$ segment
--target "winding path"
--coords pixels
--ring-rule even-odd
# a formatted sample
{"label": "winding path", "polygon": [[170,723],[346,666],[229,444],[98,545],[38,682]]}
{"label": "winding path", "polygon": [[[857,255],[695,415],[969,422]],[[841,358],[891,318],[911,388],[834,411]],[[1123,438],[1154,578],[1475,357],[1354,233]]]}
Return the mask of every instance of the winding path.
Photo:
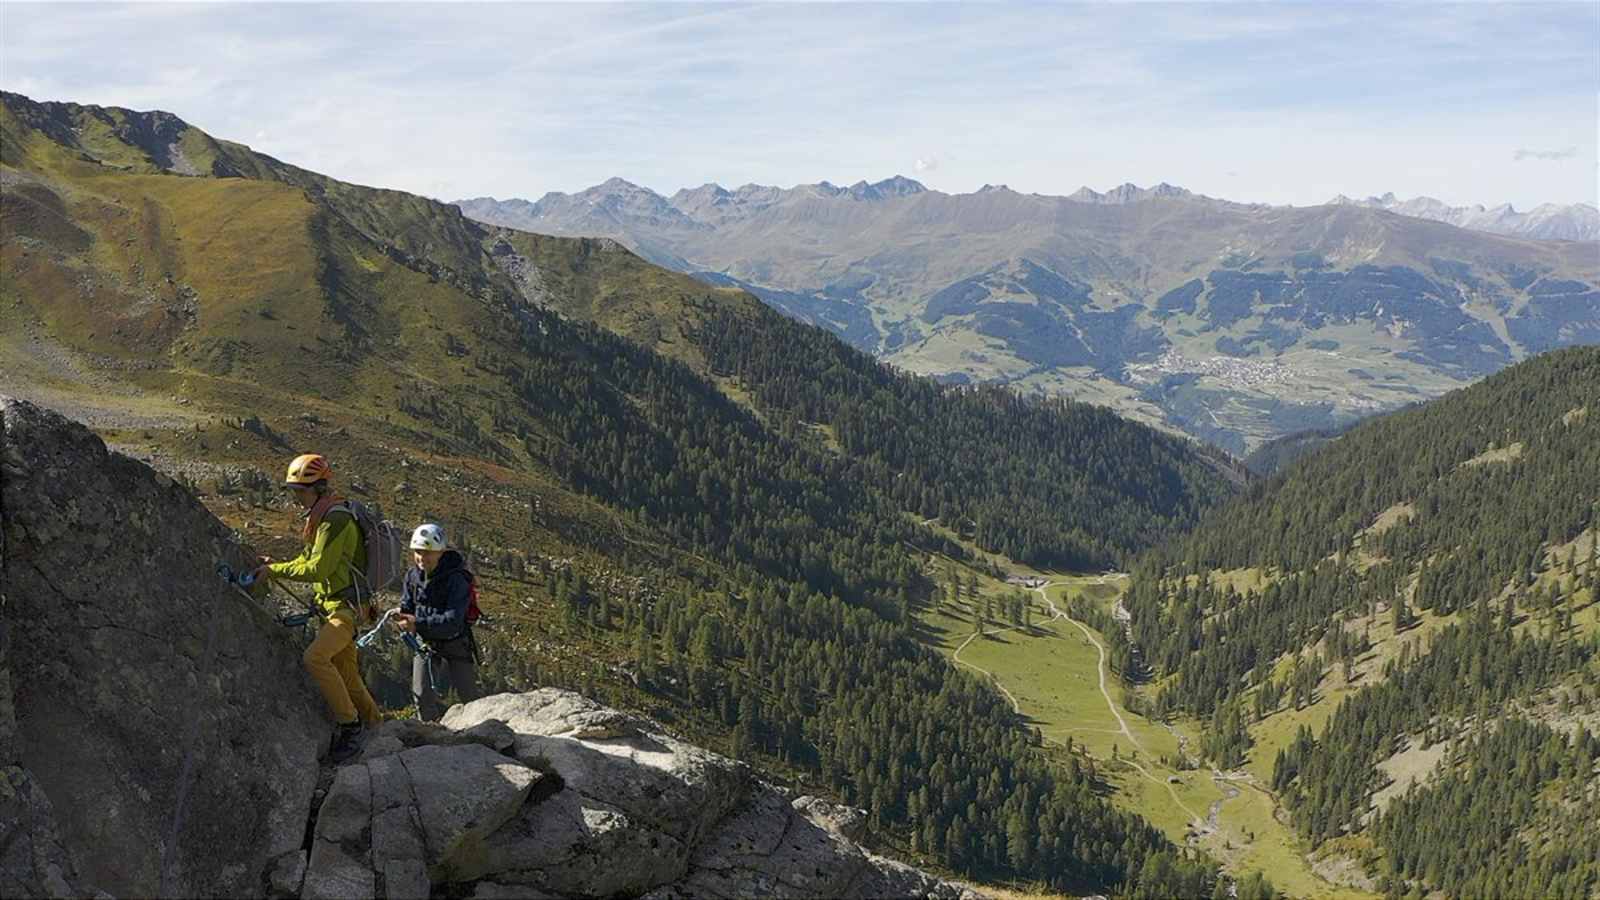
{"label": "winding path", "polygon": [[[1149,755],[1129,726],[1111,695],[1106,683],[1106,649],[1088,626],[1070,617],[1049,598],[1048,589],[1065,583],[1053,581],[1032,589],[1050,611],[1049,621],[1066,621],[1077,627],[1098,651],[1097,671],[1100,692],[1119,727],[1115,729],[1074,729],[1069,731],[1119,734],[1126,737],[1135,752]],[[1145,779],[1166,789],[1176,806],[1189,816],[1196,830],[1207,832],[1216,830],[1215,820],[1221,801],[1214,804],[1209,816],[1201,816],[1181,799],[1170,782],[1152,773],[1134,758],[1118,760],[1127,763]],[[1019,630],[1023,626],[1010,626],[973,632],[952,653],[952,661],[982,674],[1009,700],[1018,715],[1024,715],[1017,698],[990,671],[961,659],[960,655],[977,637]],[[1102,575],[1093,583],[1106,584],[1113,575]],[[1221,780],[1221,773],[1213,772],[1213,776]],[[1053,743],[1061,744],[1059,740],[1048,738]]]}
{"label": "winding path", "polygon": [[[1125,757],[1120,761],[1125,762],[1145,780],[1165,787],[1175,806],[1190,818],[1189,843],[1194,844],[1204,837],[1224,834],[1220,821],[1221,812],[1226,804],[1239,798],[1244,788],[1264,797],[1276,817],[1280,809],[1276,796],[1260,784],[1253,774],[1242,770],[1224,772],[1211,766],[1210,778],[1225,795],[1211,803],[1203,817],[1183,801],[1171,783],[1155,775],[1136,760]],[[1149,753],[1138,740],[1110,693],[1106,681],[1106,648],[1093,631],[1084,623],[1070,617],[1053,602],[1048,593],[1049,588],[1075,582],[1052,581],[1033,589],[1050,613],[1048,621],[1065,620],[1075,625],[1096,648],[1098,655],[1097,669],[1100,692],[1117,724],[1117,729],[1074,728],[1059,732],[1063,737],[1076,733],[1101,733],[1125,736],[1134,750],[1148,757]],[[1188,756],[1188,739],[1168,723],[1156,721],[1178,739],[1180,755]],[[1126,629],[1129,625],[1129,614],[1119,598],[1112,614]],[[1105,584],[1117,575],[1101,575],[1092,583]],[[1015,697],[995,680],[996,686],[1017,706]],[[1063,740],[1046,736],[1046,740],[1059,746]],[[970,643],[971,637],[961,647]]]}
{"label": "winding path", "polygon": [[[1064,620],[1078,627],[1097,650],[1099,658],[1097,668],[1100,691],[1119,726],[1117,733],[1124,735],[1136,751],[1149,755],[1129,728],[1127,723],[1110,694],[1106,684],[1106,652],[1104,646],[1084,623],[1073,619],[1055,605],[1048,595],[1048,589],[1059,582],[1051,582],[1033,589],[1052,612],[1052,620]],[[1138,762],[1130,758],[1125,761],[1149,781],[1165,787],[1176,806],[1188,814],[1197,829],[1215,830],[1209,818],[1200,816],[1180,798],[1171,783],[1154,775]],[[1108,576],[1102,575],[1097,583],[1104,584]]]}
{"label": "winding path", "polygon": [[981,635],[997,634],[1006,631],[1018,630],[1019,626],[1004,628],[972,633],[952,654],[952,660],[958,664],[970,668],[987,676],[992,684],[1011,702],[1015,713],[1019,715],[1024,715],[1017,699],[990,671],[960,659],[960,653],[975,639]]}

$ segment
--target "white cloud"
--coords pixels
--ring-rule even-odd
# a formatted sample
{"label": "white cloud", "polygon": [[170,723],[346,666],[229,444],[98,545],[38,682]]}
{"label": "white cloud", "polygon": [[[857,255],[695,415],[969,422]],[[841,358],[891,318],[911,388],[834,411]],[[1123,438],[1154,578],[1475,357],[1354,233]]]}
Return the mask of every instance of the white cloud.
{"label": "white cloud", "polygon": [[1523,161],[1529,159],[1552,161],[1565,160],[1575,158],[1579,152],[1575,145],[1561,150],[1532,150],[1519,147],[1513,154],[1513,161]]}
{"label": "white cloud", "polygon": [[1078,186],[1165,182],[1248,201],[1317,203],[1334,194],[1428,194],[1456,202],[1568,202],[1600,194],[1592,169],[1574,179],[1569,167],[1516,165],[1554,147],[1591,161],[1597,156],[1594,51],[1600,28],[1580,5],[1430,7],[1426,5],[1073,5],[1069,6],[574,4],[40,6],[6,3],[0,41],[4,86],[38,98],[168,109],[219,137],[250,140],[266,153],[349,180],[444,196],[539,196],[547,190],[577,190],[615,175],[667,192],[687,185],[876,180],[904,169],[907,146],[930,149],[912,167],[952,191],[1005,182],[1023,191],[1069,193]]}

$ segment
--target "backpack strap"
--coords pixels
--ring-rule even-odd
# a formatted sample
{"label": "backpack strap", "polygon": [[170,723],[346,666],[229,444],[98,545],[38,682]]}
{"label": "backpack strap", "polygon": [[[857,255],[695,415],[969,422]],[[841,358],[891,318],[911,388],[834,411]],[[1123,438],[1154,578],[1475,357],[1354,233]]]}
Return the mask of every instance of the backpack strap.
{"label": "backpack strap", "polygon": [[[369,624],[377,615],[374,599],[376,592],[372,589],[366,573],[352,558],[346,565],[351,578],[351,584],[339,594],[348,604],[362,624]],[[341,513],[349,517],[350,526],[355,528],[363,551],[365,551],[368,537],[361,525],[361,519],[351,501],[345,498],[341,498],[322,513],[324,521],[330,513]]]}

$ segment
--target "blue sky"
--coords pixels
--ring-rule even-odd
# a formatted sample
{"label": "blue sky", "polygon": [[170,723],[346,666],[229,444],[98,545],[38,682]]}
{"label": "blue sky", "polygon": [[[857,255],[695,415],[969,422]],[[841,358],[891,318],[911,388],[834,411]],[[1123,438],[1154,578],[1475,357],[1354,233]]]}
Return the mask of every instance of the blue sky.
{"label": "blue sky", "polygon": [[1600,179],[1600,4],[1365,4],[817,5],[761,4],[101,5],[0,3],[0,85],[36,98],[169,110],[212,133],[340,178],[451,199],[479,195],[538,197],[548,190],[574,191],[616,175],[663,191],[702,184],[850,182],[902,173],[952,193],[994,182],[1041,194],[1165,181],[1228,199],[1305,205],[1343,194],[1427,194],[1452,203],[1596,202]]}

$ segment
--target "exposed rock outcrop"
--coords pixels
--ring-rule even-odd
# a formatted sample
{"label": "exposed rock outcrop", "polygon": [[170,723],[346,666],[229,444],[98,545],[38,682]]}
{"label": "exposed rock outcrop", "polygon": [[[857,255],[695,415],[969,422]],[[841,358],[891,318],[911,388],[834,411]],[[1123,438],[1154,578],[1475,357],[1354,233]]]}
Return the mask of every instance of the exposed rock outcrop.
{"label": "exposed rock outcrop", "polygon": [[844,833],[860,815],[809,796],[791,802],[740,763],[672,738],[648,721],[604,707],[568,690],[543,689],[521,694],[501,694],[452,708],[438,727],[409,722],[386,723],[370,741],[361,761],[340,770],[319,817],[303,896],[425,896],[430,890],[477,897],[550,896],[748,897],[971,896],[970,890],[869,853]]}
{"label": "exposed rock outcrop", "polygon": [[268,862],[302,844],[320,748],[328,733],[321,704],[300,668],[298,645],[265,609],[233,591],[213,573],[218,559],[240,565],[248,553],[188,492],[142,464],[111,452],[87,429],[31,404],[0,398],[0,516],[3,520],[3,663],[0,667],[0,760],[9,789],[0,799],[1,893],[8,897],[80,895],[100,890],[119,896],[245,896],[259,893]]}
{"label": "exposed rock outcrop", "polygon": [[0,397],[0,879],[0,894],[8,898],[103,896],[254,896],[314,898],[541,897],[972,896],[972,891],[863,850],[861,814],[810,796],[792,801],[737,762],[672,738],[650,721],[557,689],[493,696],[450,709],[442,724],[390,721],[371,734],[358,761],[331,771],[317,764],[328,733],[323,706],[300,667],[297,634],[281,628],[265,608],[215,577],[218,558],[240,567],[251,554],[190,495],[146,466],[111,452],[89,430],[31,404]]}

